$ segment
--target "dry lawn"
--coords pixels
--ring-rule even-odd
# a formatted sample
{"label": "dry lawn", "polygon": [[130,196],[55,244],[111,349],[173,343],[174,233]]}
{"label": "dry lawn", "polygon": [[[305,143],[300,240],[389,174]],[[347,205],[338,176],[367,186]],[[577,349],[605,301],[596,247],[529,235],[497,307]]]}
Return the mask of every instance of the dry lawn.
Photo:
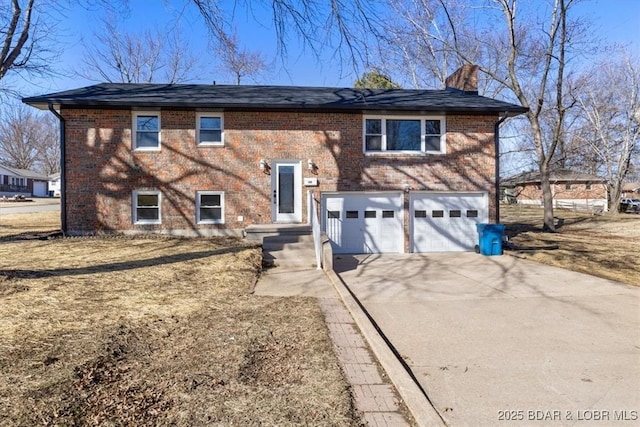
{"label": "dry lawn", "polygon": [[542,232],[543,213],[540,208],[526,207],[515,205],[501,207],[502,222],[506,224],[506,233],[515,249],[512,253],[539,262],[626,283],[631,285],[640,286],[640,214],[616,214],[594,215],[587,213],[556,209],[554,213],[558,227],[556,233]]}
{"label": "dry lawn", "polygon": [[232,239],[104,238],[35,239],[32,231],[45,232],[57,229],[57,213],[0,215],[0,317],[0,426],[62,425],[174,425],[178,426],[223,425],[279,425],[350,426],[363,424],[353,405],[351,393],[338,365],[321,312],[314,299],[274,299],[250,294],[259,273],[260,249]]}

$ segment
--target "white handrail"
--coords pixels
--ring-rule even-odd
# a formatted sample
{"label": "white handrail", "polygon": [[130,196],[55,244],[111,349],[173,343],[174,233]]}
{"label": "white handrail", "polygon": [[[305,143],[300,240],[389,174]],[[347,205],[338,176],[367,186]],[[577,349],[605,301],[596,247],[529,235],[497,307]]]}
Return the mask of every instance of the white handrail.
{"label": "white handrail", "polygon": [[322,256],[321,258],[322,248],[321,233],[320,224],[318,218],[316,206],[312,190],[308,190],[308,202],[309,212],[315,251],[317,269],[322,269]]}

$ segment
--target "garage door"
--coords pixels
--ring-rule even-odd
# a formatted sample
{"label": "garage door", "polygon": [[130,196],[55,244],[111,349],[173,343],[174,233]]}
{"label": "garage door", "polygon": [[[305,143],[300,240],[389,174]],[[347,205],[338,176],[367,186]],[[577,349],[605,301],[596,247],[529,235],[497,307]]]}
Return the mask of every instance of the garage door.
{"label": "garage door", "polygon": [[48,196],[47,195],[47,182],[35,181],[33,183],[33,196],[42,197]]}
{"label": "garage door", "polygon": [[412,252],[431,252],[464,251],[473,250],[478,241],[476,223],[486,223],[488,219],[488,193],[412,193],[410,198],[411,238],[411,246]]}
{"label": "garage door", "polygon": [[402,209],[403,203],[403,193],[374,193],[350,192],[350,193],[323,194],[323,228],[331,242],[334,253],[399,253],[404,252],[403,221]]}

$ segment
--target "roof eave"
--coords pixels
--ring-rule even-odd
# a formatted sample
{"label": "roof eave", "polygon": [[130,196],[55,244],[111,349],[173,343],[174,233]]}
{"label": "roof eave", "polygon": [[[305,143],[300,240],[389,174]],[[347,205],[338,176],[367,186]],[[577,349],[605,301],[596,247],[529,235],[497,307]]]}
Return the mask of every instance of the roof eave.
{"label": "roof eave", "polygon": [[501,114],[508,117],[513,117],[524,113],[528,110],[523,107],[512,107],[506,108],[501,106],[491,107],[426,106],[403,106],[374,104],[370,105],[354,104],[292,104],[288,105],[276,104],[228,103],[195,102],[191,101],[177,102],[152,102],[141,100],[115,101],[98,101],[86,102],[74,100],[65,100],[50,98],[31,97],[22,99],[24,103],[42,110],[47,110],[50,104],[57,108],[61,107],[80,108],[113,108],[117,109],[130,108],[206,108],[230,110],[251,110],[284,111],[299,110],[322,111],[342,111],[346,112],[379,111],[412,112],[418,111],[429,113],[454,113],[479,115],[484,114]]}

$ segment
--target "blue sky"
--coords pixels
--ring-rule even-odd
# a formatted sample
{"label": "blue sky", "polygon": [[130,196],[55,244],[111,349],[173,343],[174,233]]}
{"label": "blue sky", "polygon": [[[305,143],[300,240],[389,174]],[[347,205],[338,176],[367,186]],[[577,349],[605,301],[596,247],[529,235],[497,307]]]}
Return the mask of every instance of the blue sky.
{"label": "blue sky", "polygon": [[[284,64],[277,58],[277,46],[275,33],[270,26],[271,18],[269,9],[248,11],[238,7],[234,12],[234,25],[243,44],[252,51],[261,51],[267,60],[274,60],[274,67],[256,82],[260,84],[315,86],[352,86],[357,77],[352,70],[339,67],[336,60],[328,53],[319,61],[308,49],[304,50],[295,38],[287,41],[289,53]],[[143,27],[165,29],[174,14],[182,13],[183,27],[188,28],[190,48],[205,59],[214,55],[208,46],[206,29],[196,10],[192,7],[183,10],[184,0],[130,0],[130,13],[128,17],[119,19],[119,25],[130,30]],[[589,0],[579,5],[579,12],[594,22],[593,30],[607,41],[631,45],[631,50],[640,58],[640,0]],[[78,66],[85,44],[91,45],[94,31],[98,23],[96,11],[89,11],[80,7],[73,7],[65,12],[58,27],[62,52],[55,65],[59,69],[70,71]],[[42,79],[14,79],[13,83],[19,86],[25,96],[75,88],[96,83],[75,77],[61,75]],[[216,65],[212,62],[202,74],[201,83],[210,83],[215,80],[219,84],[233,83],[232,78],[216,71]],[[248,84],[254,81],[242,81]]]}
{"label": "blue sky", "polygon": [[633,51],[636,55],[640,55],[640,1],[636,0],[591,0],[578,5],[578,10],[586,17],[594,21],[596,27],[594,30],[610,41],[616,42],[624,44],[630,43]]}

